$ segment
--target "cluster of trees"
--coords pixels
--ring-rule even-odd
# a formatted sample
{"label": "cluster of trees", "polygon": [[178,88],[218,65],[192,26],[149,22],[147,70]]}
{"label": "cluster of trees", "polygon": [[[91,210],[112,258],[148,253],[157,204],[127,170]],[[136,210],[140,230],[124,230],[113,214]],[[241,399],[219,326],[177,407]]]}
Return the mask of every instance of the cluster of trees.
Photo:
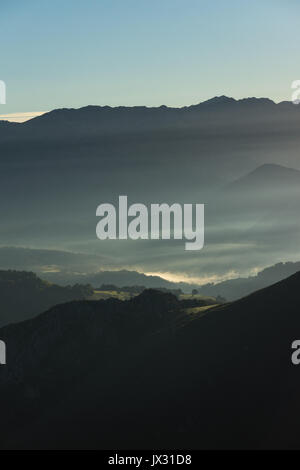
{"label": "cluster of trees", "polygon": [[[120,287],[113,284],[102,284],[99,289],[99,290],[106,291],[127,292],[133,295],[139,294],[143,292],[146,288],[147,287],[141,285],[127,286]],[[171,293],[177,297],[183,293],[181,289],[172,289],[160,287],[158,287],[154,290],[166,293]]]}

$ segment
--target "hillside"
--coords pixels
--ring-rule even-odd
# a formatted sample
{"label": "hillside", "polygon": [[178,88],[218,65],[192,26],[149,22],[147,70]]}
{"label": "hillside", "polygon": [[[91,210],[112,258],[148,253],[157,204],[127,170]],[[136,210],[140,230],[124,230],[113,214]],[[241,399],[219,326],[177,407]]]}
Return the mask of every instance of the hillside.
{"label": "hillside", "polygon": [[300,272],[291,277],[233,303],[190,315],[183,310],[174,295],[147,291],[128,302],[113,300],[88,303],[84,302],[59,306],[32,320],[0,330],[0,337],[5,340],[10,352],[6,369],[2,368],[2,403],[7,404],[3,419],[5,434],[0,441],[2,448],[83,448],[87,449],[130,448],[206,449],[217,448],[300,448],[300,440],[297,432],[300,413],[297,394],[300,384],[299,370],[291,363],[291,343],[300,336],[299,295]]}
{"label": "hillside", "polygon": [[62,287],[42,280],[33,273],[24,271],[0,270],[0,297],[1,301],[0,326],[10,323],[14,323],[26,320],[44,311],[55,304],[77,299],[84,299],[92,294],[92,289],[86,285],[79,285]]}
{"label": "hillside", "polygon": [[245,296],[257,290],[268,286],[296,273],[300,270],[300,262],[288,262],[282,263],[282,262],[266,268],[257,273],[257,275],[243,278],[243,277],[225,281],[216,284],[208,283],[197,289],[201,295],[206,295],[215,297],[220,296],[224,297],[228,301],[233,301]]}

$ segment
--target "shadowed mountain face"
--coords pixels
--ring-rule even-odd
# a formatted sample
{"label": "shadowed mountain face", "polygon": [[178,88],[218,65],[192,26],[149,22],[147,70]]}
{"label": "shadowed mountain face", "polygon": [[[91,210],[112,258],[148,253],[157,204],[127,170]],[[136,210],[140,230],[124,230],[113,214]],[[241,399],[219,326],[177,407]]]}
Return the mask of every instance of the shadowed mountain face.
{"label": "shadowed mountain face", "polygon": [[129,301],[123,301],[111,298],[107,300],[91,301],[77,301],[56,306],[36,318],[26,322],[5,327],[1,330],[2,338],[11,344],[7,367],[3,372],[4,381],[12,384],[17,381],[26,381],[26,377],[34,377],[39,371],[50,388],[52,379],[42,372],[44,360],[55,374],[62,380],[61,373],[65,380],[71,380],[74,373],[84,374],[87,365],[93,353],[97,355],[101,353],[101,357],[95,358],[105,362],[110,360],[120,348],[128,348],[131,343],[140,343],[144,337],[164,327],[169,327],[176,318],[180,316],[180,303],[174,295],[152,290],[146,291]]}
{"label": "shadowed mountain face", "polygon": [[38,314],[56,304],[73,300],[78,300],[86,298],[91,295],[92,291],[91,287],[87,285],[80,285],[63,287],[41,280],[32,272],[20,272],[11,271],[0,271],[0,296],[1,300],[0,327],[9,323],[14,323],[26,320]]}
{"label": "shadowed mountain face", "polygon": [[188,313],[174,296],[153,291],[148,291],[126,303],[114,300],[94,302],[77,302],[58,306],[33,320],[0,329],[0,337],[7,343],[7,366],[1,368],[1,402],[5,404],[1,429],[1,448],[99,449],[150,448],[185,449],[196,448],[288,448],[299,447],[298,425],[300,417],[297,394],[300,384],[299,370],[291,363],[291,344],[300,334],[300,300],[299,293],[300,273],[236,302],[198,313]]}

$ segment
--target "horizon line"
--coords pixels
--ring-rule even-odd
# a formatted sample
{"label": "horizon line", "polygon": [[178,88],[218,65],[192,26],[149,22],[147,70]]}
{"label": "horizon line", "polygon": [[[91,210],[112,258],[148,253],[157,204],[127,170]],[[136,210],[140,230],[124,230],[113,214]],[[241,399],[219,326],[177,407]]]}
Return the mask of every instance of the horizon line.
{"label": "horizon line", "polygon": [[271,98],[250,96],[243,98],[236,98],[225,95],[216,95],[208,99],[192,104],[178,107],[174,106],[169,106],[162,104],[158,106],[136,105],[121,105],[117,106],[92,104],[76,107],[60,107],[45,111],[14,112],[0,115],[0,121],[20,123],[27,122],[43,115],[58,111],[68,110],[68,111],[85,109],[90,107],[97,108],[122,109],[133,109],[137,108],[152,109],[157,109],[164,108],[172,110],[181,110],[195,107],[210,103],[217,103],[218,99],[220,103],[225,100],[238,103],[239,102],[252,101],[266,101],[277,106],[283,104],[294,104],[293,101],[286,100],[277,102]]}

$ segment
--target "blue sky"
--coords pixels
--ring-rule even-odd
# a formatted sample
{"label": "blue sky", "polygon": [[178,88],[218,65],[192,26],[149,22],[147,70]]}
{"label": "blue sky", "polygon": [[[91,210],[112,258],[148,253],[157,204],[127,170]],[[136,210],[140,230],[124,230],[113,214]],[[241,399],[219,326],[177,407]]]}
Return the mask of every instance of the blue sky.
{"label": "blue sky", "polygon": [[7,87],[7,105],[0,105],[0,114],[43,111],[61,107],[80,107],[88,104],[111,105],[183,106],[199,102],[216,95],[224,94],[237,98],[251,96],[266,96],[278,101],[291,99],[291,81],[300,78],[300,65],[298,55],[300,40],[300,2],[296,0],[132,0],[14,0],[0,0],[0,39],[1,43],[0,80],[5,80]]}

